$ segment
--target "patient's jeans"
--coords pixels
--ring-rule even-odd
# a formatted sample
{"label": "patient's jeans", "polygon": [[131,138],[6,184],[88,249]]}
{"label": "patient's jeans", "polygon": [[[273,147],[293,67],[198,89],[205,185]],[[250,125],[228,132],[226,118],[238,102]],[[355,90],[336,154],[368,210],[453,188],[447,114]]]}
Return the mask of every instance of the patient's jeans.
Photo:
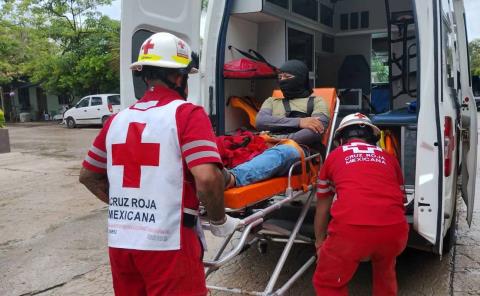
{"label": "patient's jeans", "polygon": [[263,153],[255,157],[249,161],[239,165],[230,171],[236,176],[236,187],[243,186],[263,180],[273,177],[287,175],[290,167],[295,162],[300,160],[300,155],[296,148],[290,145],[278,145],[264,151]]}

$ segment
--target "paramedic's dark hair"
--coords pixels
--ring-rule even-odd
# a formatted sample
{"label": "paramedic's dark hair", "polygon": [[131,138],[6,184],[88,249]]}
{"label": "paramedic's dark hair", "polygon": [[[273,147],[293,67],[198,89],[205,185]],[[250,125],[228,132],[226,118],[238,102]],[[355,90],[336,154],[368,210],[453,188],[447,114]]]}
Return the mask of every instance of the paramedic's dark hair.
{"label": "paramedic's dark hair", "polygon": [[366,125],[352,125],[345,127],[340,133],[340,138],[345,142],[353,138],[362,139],[366,141],[366,142],[370,144],[375,145],[376,143],[379,139],[379,137],[374,135],[374,131],[373,130],[370,126]]}
{"label": "paramedic's dark hair", "polygon": [[143,81],[150,80],[160,80],[164,81],[169,76],[173,74],[181,74],[179,70],[181,69],[169,68],[163,68],[152,66],[143,66],[141,71],[133,71],[134,75],[137,77],[141,77]]}

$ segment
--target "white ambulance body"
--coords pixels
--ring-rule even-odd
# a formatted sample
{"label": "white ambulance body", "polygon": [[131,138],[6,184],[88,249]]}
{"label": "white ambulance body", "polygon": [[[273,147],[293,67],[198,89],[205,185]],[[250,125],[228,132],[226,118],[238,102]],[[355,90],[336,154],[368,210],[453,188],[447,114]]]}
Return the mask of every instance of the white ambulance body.
{"label": "white ambulance body", "polygon": [[[348,96],[340,97],[340,109],[344,114],[359,111],[371,114],[375,123],[383,129],[390,129],[399,141],[398,153],[405,176],[406,189],[410,205],[406,215],[412,226],[410,245],[440,254],[453,243],[457,195],[461,194],[467,206],[467,221],[471,224],[475,189],[477,138],[477,117],[470,76],[463,0],[208,0],[208,9],[204,10],[205,31],[203,41],[200,37],[201,1],[183,0],[122,0],[121,61],[121,96],[125,107],[135,102],[145,91],[144,82],[134,79],[128,67],[137,57],[142,42],[155,32],[168,31],[187,41],[195,51],[201,52],[200,73],[189,78],[189,100],[204,107],[211,116],[217,134],[222,134],[247,125],[247,117],[239,110],[225,104],[230,95],[254,97],[261,100],[265,100],[276,86],[275,79],[223,79],[223,63],[241,57],[229,45],[245,50],[253,49],[259,52],[272,64],[279,66],[288,59],[301,59],[309,65],[312,84],[316,87],[334,87],[341,91],[347,89]],[[373,57],[382,58],[388,66],[386,84],[376,83],[378,73],[372,73]]]}

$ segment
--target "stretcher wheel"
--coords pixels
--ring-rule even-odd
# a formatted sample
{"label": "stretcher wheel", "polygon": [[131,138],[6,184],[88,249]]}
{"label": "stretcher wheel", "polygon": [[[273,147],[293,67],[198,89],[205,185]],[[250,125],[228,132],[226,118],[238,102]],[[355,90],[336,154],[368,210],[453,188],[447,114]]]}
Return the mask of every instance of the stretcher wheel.
{"label": "stretcher wheel", "polygon": [[268,244],[267,240],[263,239],[260,239],[257,243],[257,249],[260,254],[267,254]]}

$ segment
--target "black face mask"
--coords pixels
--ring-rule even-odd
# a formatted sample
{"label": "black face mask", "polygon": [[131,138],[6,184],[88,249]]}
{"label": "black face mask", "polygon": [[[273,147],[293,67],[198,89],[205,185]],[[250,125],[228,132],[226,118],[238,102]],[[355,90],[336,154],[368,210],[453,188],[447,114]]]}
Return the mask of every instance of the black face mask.
{"label": "black face mask", "polygon": [[312,90],[309,84],[308,75],[308,69],[306,65],[302,62],[297,60],[291,60],[283,64],[280,68],[280,72],[288,73],[294,76],[293,78],[281,80],[278,81],[280,89],[281,89],[283,94],[286,99],[299,98],[304,98],[310,96]]}

